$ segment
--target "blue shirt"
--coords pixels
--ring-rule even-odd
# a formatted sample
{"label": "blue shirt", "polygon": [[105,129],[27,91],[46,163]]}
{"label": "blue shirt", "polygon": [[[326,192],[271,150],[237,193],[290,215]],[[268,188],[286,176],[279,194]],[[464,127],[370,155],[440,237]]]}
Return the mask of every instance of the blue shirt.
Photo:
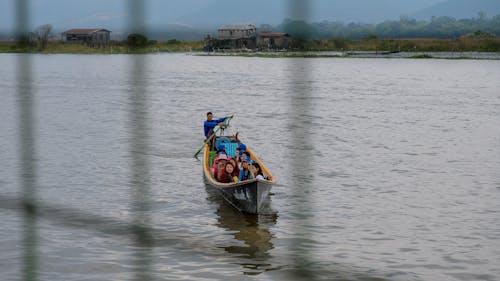
{"label": "blue shirt", "polygon": [[241,169],[239,174],[238,179],[240,181],[242,181],[250,179],[254,179],[253,175],[252,175],[251,171],[248,170],[246,173],[244,169]]}
{"label": "blue shirt", "polygon": [[217,124],[222,122],[228,117],[224,117],[219,119],[214,119],[211,121],[207,121],[209,120],[204,121],[204,129],[205,137],[207,138],[210,136],[211,132]]}

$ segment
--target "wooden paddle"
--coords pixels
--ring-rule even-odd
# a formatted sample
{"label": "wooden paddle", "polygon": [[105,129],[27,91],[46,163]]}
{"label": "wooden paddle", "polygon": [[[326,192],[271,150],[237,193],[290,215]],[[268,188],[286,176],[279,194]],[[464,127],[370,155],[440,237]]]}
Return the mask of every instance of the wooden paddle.
{"label": "wooden paddle", "polygon": [[[211,141],[211,140],[216,134],[220,129],[221,128],[220,126],[216,126],[216,127],[212,134],[205,140],[203,144],[198,151],[194,154],[194,158],[197,158],[198,154],[201,152],[205,145]],[[224,123],[226,126],[227,124],[232,117],[233,119],[233,115],[232,115],[228,117],[221,123]]]}

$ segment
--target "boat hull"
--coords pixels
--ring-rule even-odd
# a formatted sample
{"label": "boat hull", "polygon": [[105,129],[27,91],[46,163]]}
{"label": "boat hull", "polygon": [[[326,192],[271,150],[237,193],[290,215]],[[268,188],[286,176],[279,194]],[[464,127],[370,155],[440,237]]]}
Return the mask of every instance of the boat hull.
{"label": "boat hull", "polygon": [[252,180],[234,184],[227,186],[228,185],[223,186],[211,183],[212,182],[207,178],[207,183],[218,190],[224,199],[235,208],[242,212],[254,214],[264,213],[264,204],[268,199],[272,184],[266,181]]}

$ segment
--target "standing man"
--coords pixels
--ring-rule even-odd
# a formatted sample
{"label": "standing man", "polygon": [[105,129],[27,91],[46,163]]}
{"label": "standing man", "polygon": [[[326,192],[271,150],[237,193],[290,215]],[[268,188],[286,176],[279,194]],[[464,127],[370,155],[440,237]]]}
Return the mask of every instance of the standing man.
{"label": "standing man", "polygon": [[232,116],[220,118],[221,119],[213,119],[213,115],[212,112],[208,112],[207,115],[207,119],[208,120],[204,121],[204,133],[206,138],[208,138],[213,132],[214,127],[220,123],[225,121],[228,118],[232,117]]}

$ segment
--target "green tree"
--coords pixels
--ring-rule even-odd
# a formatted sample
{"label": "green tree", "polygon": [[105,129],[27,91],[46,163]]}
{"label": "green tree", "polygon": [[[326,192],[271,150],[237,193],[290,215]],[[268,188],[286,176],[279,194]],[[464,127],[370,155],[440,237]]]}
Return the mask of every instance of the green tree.
{"label": "green tree", "polygon": [[311,25],[310,25],[304,21],[294,21],[287,19],[286,19],[283,24],[283,30],[294,38],[298,39],[299,40],[307,40],[313,38],[312,33],[313,33],[313,29]]}
{"label": "green tree", "polygon": [[47,24],[39,26],[35,30],[34,35],[38,44],[39,51],[41,51],[45,49],[47,45],[52,29],[52,25],[48,24]]}

